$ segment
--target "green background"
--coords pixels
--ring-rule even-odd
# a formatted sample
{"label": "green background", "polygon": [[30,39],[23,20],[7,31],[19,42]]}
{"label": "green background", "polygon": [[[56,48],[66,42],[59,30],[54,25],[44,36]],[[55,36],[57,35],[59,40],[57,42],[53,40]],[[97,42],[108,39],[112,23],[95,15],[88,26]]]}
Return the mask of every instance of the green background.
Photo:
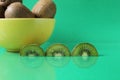
{"label": "green background", "polygon": [[[51,41],[61,42],[85,41],[97,41],[101,42],[110,41],[110,42],[119,41],[120,39],[116,39],[116,37],[119,37],[119,29],[120,23],[119,25],[120,19],[120,4],[119,6],[120,1],[118,0],[54,0],[54,1],[56,4],[57,8],[57,12],[55,17],[56,21],[56,24],[54,32],[50,40]],[[33,1],[25,0],[24,0],[24,4],[30,9],[33,7],[37,0],[31,0]]]}
{"label": "green background", "polygon": [[[48,57],[39,58],[39,57],[33,58],[35,57],[29,58],[31,57],[21,57],[17,54],[12,54],[8,52],[4,53],[0,52],[0,80],[120,80],[120,58],[119,60],[120,52],[120,36],[119,38],[120,32],[120,0],[54,0],[57,6],[57,12],[55,17],[56,21],[55,28],[52,35],[48,41],[42,45],[40,46],[45,49],[50,45],[54,43],[63,43],[68,46],[68,48],[72,51],[73,47],[77,44],[81,42],[89,42],[95,45],[99,53],[99,55],[104,55],[102,56],[96,57],[85,60],[80,59],[80,57],[76,57],[60,58],[57,61],[57,58],[53,59],[47,59]],[[31,10],[34,5],[38,0],[23,0],[25,5]],[[67,61],[69,62],[64,65],[63,66],[62,64]],[[80,66],[85,66],[90,65],[86,67],[82,67]]]}
{"label": "green background", "polygon": [[[101,55],[112,55],[113,53],[117,55],[120,55],[118,51],[119,51],[120,43],[120,36],[119,38],[120,32],[120,1],[118,0],[54,0],[55,3],[57,7],[57,12],[55,17],[56,21],[55,28],[52,35],[48,41],[48,43],[43,44],[43,46],[47,46],[54,43],[63,43],[66,45],[72,50],[75,45],[82,42],[89,42],[96,46],[96,47]],[[32,8],[38,0],[34,0],[30,1],[28,0],[24,0],[24,4],[30,9],[32,10]]]}
{"label": "green background", "polygon": [[[77,44],[83,42],[89,42],[95,45],[100,55],[104,55],[100,57],[97,62],[92,68],[82,69],[78,69],[78,67],[75,67],[75,65],[71,63],[63,68],[57,68],[56,71],[57,76],[56,74],[57,79],[55,80],[64,80],[62,79],[71,80],[112,80],[114,79],[119,80],[120,78],[119,76],[120,72],[120,68],[119,70],[120,65],[118,61],[119,61],[120,52],[119,48],[120,50],[120,0],[54,0],[57,6],[57,12],[55,17],[56,21],[55,28],[53,33],[51,37],[48,41],[47,43],[43,44],[43,48],[44,47],[48,46],[54,43],[63,43],[68,46],[68,47],[72,52],[73,47]],[[31,10],[32,8],[33,3],[30,2],[30,5],[29,2],[28,4],[29,0],[24,0],[28,3],[25,3]]]}

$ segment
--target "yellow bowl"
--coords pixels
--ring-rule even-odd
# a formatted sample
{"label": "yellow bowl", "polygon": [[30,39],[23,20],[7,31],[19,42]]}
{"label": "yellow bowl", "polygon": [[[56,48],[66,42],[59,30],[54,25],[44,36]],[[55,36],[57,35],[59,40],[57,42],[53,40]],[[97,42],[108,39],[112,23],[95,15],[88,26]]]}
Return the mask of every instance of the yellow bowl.
{"label": "yellow bowl", "polygon": [[16,18],[11,18],[13,19],[9,18],[11,19],[0,19],[0,47],[4,47],[5,48],[9,51],[19,51],[19,49],[25,45],[30,44],[36,44],[40,45],[46,41],[48,40],[52,33],[54,28],[55,20],[56,19],[42,18],[18,18],[20,19]]}

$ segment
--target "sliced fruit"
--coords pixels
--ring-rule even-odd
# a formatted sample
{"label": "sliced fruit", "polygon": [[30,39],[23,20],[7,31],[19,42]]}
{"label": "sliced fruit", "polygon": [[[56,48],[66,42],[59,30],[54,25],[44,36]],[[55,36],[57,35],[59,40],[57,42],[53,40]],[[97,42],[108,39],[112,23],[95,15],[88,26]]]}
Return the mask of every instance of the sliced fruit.
{"label": "sliced fruit", "polygon": [[88,43],[81,43],[76,46],[74,48],[72,52],[72,56],[98,56],[98,53],[96,49],[92,44]]}
{"label": "sliced fruit", "polygon": [[70,56],[70,52],[68,48],[63,44],[54,44],[50,46],[49,45],[48,49],[47,49],[45,54],[47,55],[45,56],[51,56],[52,58],[52,56],[56,57],[65,56]]}
{"label": "sliced fruit", "polygon": [[20,56],[44,56],[44,52],[43,49],[38,46],[39,45],[33,44],[29,44],[31,45],[24,46],[20,51]]}

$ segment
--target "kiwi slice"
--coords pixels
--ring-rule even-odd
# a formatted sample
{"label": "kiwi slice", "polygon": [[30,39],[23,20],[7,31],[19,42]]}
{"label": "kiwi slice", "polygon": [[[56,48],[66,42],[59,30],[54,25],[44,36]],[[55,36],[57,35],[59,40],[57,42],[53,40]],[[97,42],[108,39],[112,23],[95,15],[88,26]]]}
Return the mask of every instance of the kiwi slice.
{"label": "kiwi slice", "polygon": [[57,57],[66,56],[70,56],[70,52],[68,48],[63,44],[54,44],[50,46],[49,46],[45,53],[47,55],[45,56],[53,57]]}
{"label": "kiwi slice", "polygon": [[70,59],[70,57],[46,57],[46,62],[47,60],[48,64],[54,67],[59,67],[60,68],[65,66],[69,63]]}
{"label": "kiwi slice", "polygon": [[78,57],[72,57],[72,59],[75,65],[76,65],[80,68],[88,68],[93,66],[93,64],[94,66],[97,61],[98,57],[94,56],[86,57],[80,57],[76,56]]}
{"label": "kiwi slice", "polygon": [[43,49],[38,46],[39,45],[33,44],[29,44],[31,45],[24,46],[20,51],[20,56],[34,56],[32,57],[37,56],[44,56],[44,52]]}
{"label": "kiwi slice", "polygon": [[76,46],[74,48],[72,52],[72,56],[98,56],[98,53],[96,49],[92,44],[88,43],[81,43]]}

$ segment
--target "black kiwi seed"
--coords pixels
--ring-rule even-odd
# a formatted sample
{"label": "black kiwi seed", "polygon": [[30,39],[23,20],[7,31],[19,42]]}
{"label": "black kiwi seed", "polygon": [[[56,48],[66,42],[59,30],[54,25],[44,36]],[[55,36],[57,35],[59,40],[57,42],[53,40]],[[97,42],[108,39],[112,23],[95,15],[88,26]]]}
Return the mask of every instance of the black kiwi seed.
{"label": "black kiwi seed", "polygon": [[33,7],[32,12],[37,16],[35,17],[42,18],[54,18],[54,17],[56,13],[56,7],[55,3],[51,0],[42,0],[38,1],[36,5]]}
{"label": "black kiwi seed", "polygon": [[44,52],[43,49],[38,46],[39,45],[33,44],[29,44],[31,45],[24,46],[20,51],[20,56],[34,56],[32,57],[37,56],[44,56]]}
{"label": "black kiwi seed", "polygon": [[30,10],[19,2],[13,2],[15,3],[11,3],[7,8],[5,12],[5,18],[34,18],[35,16]]}
{"label": "black kiwi seed", "polygon": [[72,52],[72,56],[98,56],[98,53],[96,49],[92,44],[88,43],[81,43],[76,46],[74,48]]}
{"label": "black kiwi seed", "polygon": [[53,57],[57,57],[66,56],[70,56],[70,52],[68,48],[63,44],[54,44],[50,46],[49,46],[45,53],[47,55],[45,56]]}
{"label": "black kiwi seed", "polygon": [[10,4],[14,2],[21,2],[22,4],[22,0],[0,0],[0,5],[4,6],[5,7],[6,7]]}

